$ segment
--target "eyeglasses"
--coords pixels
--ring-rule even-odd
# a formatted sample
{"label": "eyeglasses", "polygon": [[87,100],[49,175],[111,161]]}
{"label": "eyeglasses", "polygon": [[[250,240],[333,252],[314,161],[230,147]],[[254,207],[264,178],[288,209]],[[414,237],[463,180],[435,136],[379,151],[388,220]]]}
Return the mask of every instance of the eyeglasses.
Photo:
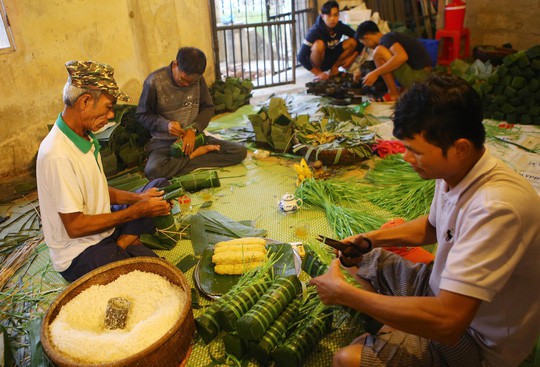
{"label": "eyeglasses", "polygon": [[198,82],[201,79],[202,75],[200,75],[191,80],[184,78],[180,75],[177,75],[179,83],[185,86],[189,86],[194,84]]}

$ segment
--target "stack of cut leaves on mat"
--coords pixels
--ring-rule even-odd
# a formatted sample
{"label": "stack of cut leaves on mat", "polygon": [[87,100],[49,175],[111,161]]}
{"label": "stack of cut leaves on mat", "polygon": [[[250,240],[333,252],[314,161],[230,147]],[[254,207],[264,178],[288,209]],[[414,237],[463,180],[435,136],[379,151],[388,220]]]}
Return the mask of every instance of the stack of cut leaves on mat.
{"label": "stack of cut leaves on mat", "polygon": [[268,145],[275,151],[284,153],[288,151],[292,145],[292,139],[294,131],[294,122],[289,112],[285,101],[281,98],[271,98],[268,107],[264,106],[255,114],[247,115],[252,125],[255,135],[256,143]]}
{"label": "stack of cut leaves on mat", "polygon": [[212,244],[237,238],[252,237],[263,237],[267,235],[267,231],[263,229],[254,227],[252,221],[243,221],[237,222],[227,217],[216,211],[210,210],[199,210],[197,214],[191,217],[185,219],[192,224],[194,217],[201,217],[203,220],[205,230],[208,243]]}
{"label": "stack of cut leaves on mat", "polygon": [[[323,113],[328,116],[312,122],[308,115],[298,115],[295,122],[295,144],[292,152],[303,155],[307,161],[321,160],[324,164],[353,164],[372,155],[370,145],[374,143],[375,133],[365,127],[380,123],[375,117],[360,116],[350,109],[339,109],[328,106],[322,109]],[[341,118],[349,118],[342,121]]]}
{"label": "stack of cut leaves on mat", "polygon": [[312,290],[301,296],[302,286],[296,275],[284,276],[275,275],[271,270],[274,259],[270,258],[264,266],[246,273],[235,287],[217,301],[195,320],[198,333],[207,344],[220,337],[225,349],[217,352],[214,348],[210,348],[214,360],[226,362],[227,356],[232,356],[237,360],[246,360],[253,359],[265,367],[273,360],[280,366],[301,366],[310,352],[329,331],[332,323],[331,309],[321,303]]}
{"label": "stack of cut leaves on mat", "polygon": [[228,77],[224,80],[216,80],[209,89],[213,100],[215,113],[230,112],[236,111],[240,107],[249,103],[249,101],[252,95],[251,92],[253,88],[253,83],[248,79],[241,80],[240,78]]}

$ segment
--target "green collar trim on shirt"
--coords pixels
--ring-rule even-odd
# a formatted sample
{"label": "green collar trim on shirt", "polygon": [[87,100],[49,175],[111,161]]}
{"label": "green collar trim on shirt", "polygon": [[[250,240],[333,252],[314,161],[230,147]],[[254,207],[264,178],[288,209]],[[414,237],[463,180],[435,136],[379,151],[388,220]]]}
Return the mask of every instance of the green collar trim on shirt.
{"label": "green collar trim on shirt", "polygon": [[87,153],[89,152],[93,144],[95,149],[94,154],[97,162],[97,157],[100,149],[100,145],[95,136],[92,132],[88,131],[87,133],[92,140],[93,141],[88,141],[77,134],[66,124],[62,117],[61,112],[56,120],[56,124],[61,131],[69,138],[82,153]]}

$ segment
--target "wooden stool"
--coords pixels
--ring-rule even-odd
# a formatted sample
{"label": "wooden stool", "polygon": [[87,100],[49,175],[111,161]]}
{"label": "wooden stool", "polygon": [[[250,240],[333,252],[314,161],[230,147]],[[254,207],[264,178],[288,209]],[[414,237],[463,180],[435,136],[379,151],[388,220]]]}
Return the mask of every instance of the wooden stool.
{"label": "wooden stool", "polygon": [[436,38],[442,45],[442,53],[437,62],[442,65],[447,65],[457,58],[465,58],[470,56],[470,32],[468,28],[463,28],[460,30],[453,30],[441,29],[436,32]]}

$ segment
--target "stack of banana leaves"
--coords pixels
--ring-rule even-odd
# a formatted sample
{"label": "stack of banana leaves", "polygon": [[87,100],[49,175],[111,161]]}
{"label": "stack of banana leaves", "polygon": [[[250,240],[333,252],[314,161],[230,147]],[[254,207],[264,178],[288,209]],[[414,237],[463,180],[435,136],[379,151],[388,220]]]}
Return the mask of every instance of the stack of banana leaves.
{"label": "stack of banana leaves", "polygon": [[506,56],[503,60],[503,65],[499,66],[494,73],[490,75],[485,83],[476,88],[484,98],[484,108],[485,116],[493,119],[512,123],[540,125],[540,108],[539,104],[540,96],[540,45],[535,45],[527,50]]}
{"label": "stack of banana leaves", "polygon": [[281,98],[271,98],[268,106],[264,106],[255,114],[247,115],[250,121],[254,130],[256,143],[267,145],[272,149],[276,151],[285,153],[291,148],[294,129],[294,121],[288,110],[285,100]]}
{"label": "stack of banana leaves", "polygon": [[237,360],[255,360],[260,364],[267,367],[273,359],[278,366],[301,366],[311,351],[330,330],[332,323],[332,309],[322,304],[312,289],[302,293],[302,284],[296,275],[280,276],[271,271],[274,258],[270,258],[266,264],[245,274],[236,286],[218,300],[195,320],[198,333],[206,344],[222,337],[225,351],[221,356],[212,355],[214,359],[223,358],[222,363],[228,356],[232,356]]}
{"label": "stack of banana leaves", "polygon": [[214,103],[214,109],[216,114],[224,112],[231,112],[235,111],[240,107],[249,103],[249,101],[252,95],[251,93],[253,86],[251,80],[231,77],[228,77],[224,80],[216,80],[209,89]]}
{"label": "stack of banana leaves", "polygon": [[111,120],[117,124],[109,135],[104,133],[102,139],[98,133],[98,138],[102,146],[101,153],[105,174],[109,177],[124,169],[142,165],[145,158],[144,146],[150,138],[148,131],[140,124],[136,121],[135,114],[137,106],[126,104],[114,105],[115,117]]}
{"label": "stack of banana leaves", "polygon": [[365,126],[370,125],[374,122],[372,117],[358,117],[351,113],[351,120],[343,121],[333,118],[324,117],[317,121],[310,121],[309,115],[298,115],[295,122],[295,138],[297,142],[293,148],[293,152],[299,154],[303,154],[307,161],[311,161],[318,160],[321,153],[325,151],[331,151],[335,152],[333,163],[338,164],[343,153],[346,152],[355,156],[359,160],[367,158],[371,155],[372,151],[370,146],[375,142],[375,133],[367,129]]}

